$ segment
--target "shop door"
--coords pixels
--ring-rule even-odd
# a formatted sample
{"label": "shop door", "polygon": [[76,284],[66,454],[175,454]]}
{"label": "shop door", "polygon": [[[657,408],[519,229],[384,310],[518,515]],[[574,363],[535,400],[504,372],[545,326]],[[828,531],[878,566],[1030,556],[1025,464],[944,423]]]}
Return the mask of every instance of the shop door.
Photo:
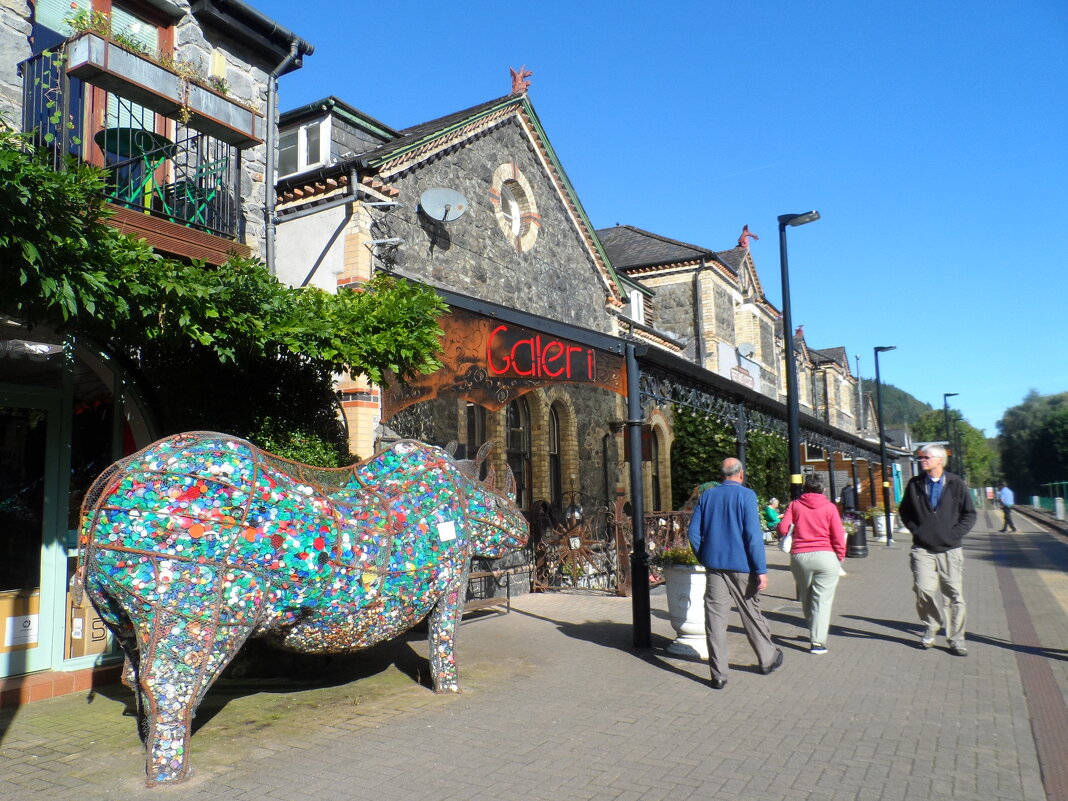
{"label": "shop door", "polygon": [[59,462],[59,400],[49,398],[24,398],[0,392],[0,676],[11,676],[52,667],[56,608],[56,560],[62,554],[57,545]]}

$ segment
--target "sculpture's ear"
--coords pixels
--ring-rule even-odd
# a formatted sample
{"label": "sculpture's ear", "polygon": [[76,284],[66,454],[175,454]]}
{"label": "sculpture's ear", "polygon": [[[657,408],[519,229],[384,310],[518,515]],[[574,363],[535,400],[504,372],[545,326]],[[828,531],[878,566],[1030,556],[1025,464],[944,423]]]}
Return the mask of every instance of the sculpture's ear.
{"label": "sculpture's ear", "polygon": [[474,460],[476,464],[481,465],[485,460],[491,451],[495,443],[492,439],[484,443],[479,449]]}
{"label": "sculpture's ear", "polygon": [[508,498],[514,502],[516,499],[516,491],[517,487],[515,478],[510,466],[507,469],[505,481],[504,491]]}
{"label": "sculpture's ear", "polygon": [[444,449],[447,454],[451,457],[455,457],[456,451],[458,447],[458,443],[456,440],[452,440],[446,445]]}

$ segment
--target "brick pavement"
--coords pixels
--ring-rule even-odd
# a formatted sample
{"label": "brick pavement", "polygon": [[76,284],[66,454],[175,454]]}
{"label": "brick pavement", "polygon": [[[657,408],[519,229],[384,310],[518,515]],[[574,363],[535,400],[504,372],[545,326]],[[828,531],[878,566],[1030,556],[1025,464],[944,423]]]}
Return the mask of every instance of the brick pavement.
{"label": "brick pavement", "polygon": [[[654,648],[647,653],[631,649],[630,601],[593,594],[529,595],[514,600],[512,614],[468,619],[461,628],[458,648],[464,694],[438,697],[426,688],[426,643],[416,637],[388,645],[314,685],[278,680],[226,681],[206,699],[191,746],[194,776],[183,786],[154,790],[142,788],[143,762],[133,719],[122,715],[129,694],[122,688],[43,701],[0,714],[0,798],[20,799],[323,799],[499,801],[551,798],[566,801],[656,801],[663,799],[862,801],[1047,801],[1017,654],[1037,655],[1046,661],[1062,694],[1068,689],[1065,605],[1056,580],[1064,577],[1068,547],[1031,523],[1008,544],[994,534],[1001,516],[981,513],[979,530],[968,541],[966,572],[971,656],[951,657],[941,640],[931,652],[918,649],[905,541],[890,550],[872,543],[869,558],[847,560],[849,576],[840,581],[827,656],[807,655],[785,555],[769,549],[772,576],[764,607],[787,657],[783,669],[768,678],[756,673],[745,637],[736,625],[731,628],[731,677],[725,691],[710,690],[706,664],[666,654],[671,635],[663,593],[653,593]],[[1015,644],[998,582],[997,566],[1010,569],[1039,643]]]}

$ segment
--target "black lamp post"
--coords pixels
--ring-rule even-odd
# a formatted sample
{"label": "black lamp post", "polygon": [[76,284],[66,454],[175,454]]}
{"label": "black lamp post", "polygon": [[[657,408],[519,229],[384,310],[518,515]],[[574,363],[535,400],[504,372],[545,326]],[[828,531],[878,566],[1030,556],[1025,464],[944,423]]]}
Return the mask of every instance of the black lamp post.
{"label": "black lamp post", "polygon": [[895,350],[897,346],[875,346],[874,355],[876,378],[877,414],[878,414],[881,468],[886,531],[887,548],[893,545],[891,504],[890,503],[890,487],[886,452],[883,410],[881,398],[881,378],[879,364],[879,353]]}
{"label": "black lamp post", "polygon": [[781,279],[783,298],[783,314],[784,336],[786,343],[786,380],[788,419],[788,445],[791,499],[800,497],[802,483],[800,449],[798,380],[794,349],[794,334],[791,311],[786,237],[785,230],[787,226],[795,227],[820,219],[819,212],[814,210],[806,213],[779,215],[778,220],[780,251]]}
{"label": "black lamp post", "polygon": [[953,441],[951,432],[949,408],[948,405],[948,397],[956,396],[960,393],[943,393],[944,409],[944,422],[947,444],[952,451],[955,452],[955,448],[953,448]]}

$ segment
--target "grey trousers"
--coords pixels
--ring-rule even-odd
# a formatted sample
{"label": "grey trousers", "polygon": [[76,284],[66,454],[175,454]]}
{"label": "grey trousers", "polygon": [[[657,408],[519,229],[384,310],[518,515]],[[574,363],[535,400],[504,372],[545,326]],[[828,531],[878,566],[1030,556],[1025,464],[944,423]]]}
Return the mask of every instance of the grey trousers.
{"label": "grey trousers", "polygon": [[957,548],[941,553],[931,553],[922,548],[913,547],[910,553],[910,559],[914,579],[917,613],[926,628],[925,636],[934,636],[944,624],[947,640],[951,646],[965,643],[966,608],[963,593],[963,548]]}
{"label": "grey trousers", "polygon": [[797,553],[791,556],[791,571],[794,577],[797,594],[801,602],[804,616],[809,630],[810,642],[826,646],[834,596],[839,577],[840,563],[835,553],[828,551]]}
{"label": "grey trousers", "polygon": [[705,607],[705,625],[712,679],[726,679],[728,671],[727,616],[732,605],[738,608],[745,633],[756,655],[760,668],[768,668],[774,662],[778,649],[772,642],[767,624],[760,610],[759,595],[756,589],[756,577],[748,573],[709,569],[706,576]]}

